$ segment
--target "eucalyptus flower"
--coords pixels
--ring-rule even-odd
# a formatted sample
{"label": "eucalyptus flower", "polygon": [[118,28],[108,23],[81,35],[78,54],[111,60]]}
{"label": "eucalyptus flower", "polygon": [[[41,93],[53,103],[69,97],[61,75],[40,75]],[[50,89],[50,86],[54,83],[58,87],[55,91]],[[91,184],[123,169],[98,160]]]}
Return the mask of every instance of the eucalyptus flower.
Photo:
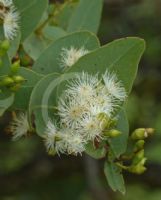
{"label": "eucalyptus flower", "polygon": [[69,48],[62,48],[62,51],[60,55],[60,63],[62,68],[65,68],[70,67],[76,63],[80,58],[90,52],[88,51],[90,50],[88,50],[83,47],[79,48],[76,48],[72,46]]}
{"label": "eucalyptus flower", "polygon": [[58,115],[60,116],[60,120],[63,125],[64,123],[67,127],[71,128],[75,128],[85,113],[86,113],[87,109],[85,105],[80,101],[79,102],[77,98],[68,97],[67,95],[67,97],[59,99],[58,110]]}
{"label": "eucalyptus flower", "polygon": [[103,130],[101,126],[101,122],[98,117],[90,115],[87,115],[81,120],[79,129],[78,130],[83,136],[87,141],[94,141],[95,138],[99,139],[100,137],[101,139],[101,134]]}
{"label": "eucalyptus flower", "polygon": [[13,4],[14,3],[10,0],[0,0],[0,6],[1,4],[0,11],[0,18],[2,22],[4,30],[4,34],[6,38],[6,39],[11,40],[13,40],[16,36],[19,29],[19,25],[20,17],[19,13]]}
{"label": "eucalyptus flower", "polygon": [[104,131],[108,130],[112,126],[112,122],[115,116],[113,116],[116,107],[120,105],[126,96],[125,90],[122,84],[118,80],[115,74],[111,74],[107,71],[100,79],[97,74],[95,75],[91,75],[86,72],[83,72],[76,75],[74,79],[67,84],[66,88],[59,99],[57,108],[58,110],[57,114],[60,121],[58,129],[56,126],[50,122],[48,123],[46,133],[46,140],[45,142],[48,152],[56,151],[59,155],[61,153],[78,155],[85,151],[85,146],[89,141],[100,140],[104,140]]}
{"label": "eucalyptus flower", "polygon": [[93,102],[90,103],[90,109],[92,114],[94,115],[98,115],[100,113],[105,113],[110,117],[112,114],[117,104],[110,95],[108,95],[105,91],[101,89],[97,94],[97,95],[93,101]]}
{"label": "eucalyptus flower", "polygon": [[108,71],[107,70],[103,76],[103,80],[105,84],[105,86],[110,95],[111,95],[117,99],[121,101],[124,101],[127,96],[126,91],[121,81],[119,81],[116,75],[117,74],[111,73]]}
{"label": "eucalyptus flower", "polygon": [[13,5],[13,1],[11,0],[0,0],[0,5],[4,6],[5,7],[9,7]]}
{"label": "eucalyptus flower", "polygon": [[28,121],[27,114],[22,112],[18,114],[13,120],[10,124],[10,128],[9,126],[11,133],[12,131],[13,139],[13,140],[17,140],[26,135],[27,135],[28,131],[30,130],[30,126]]}
{"label": "eucalyptus flower", "polygon": [[19,29],[19,14],[16,10],[12,8],[9,12],[5,14],[4,20],[3,24],[5,37],[10,40],[13,40],[16,36]]}
{"label": "eucalyptus flower", "polygon": [[50,120],[47,125],[46,133],[45,138],[45,144],[46,148],[49,153],[54,153],[55,151],[58,155],[63,154],[75,154],[73,155],[81,154],[85,149],[85,140],[83,140],[82,136],[74,132],[73,133],[73,129],[66,128],[62,128],[58,129]]}
{"label": "eucalyptus flower", "polygon": [[77,132],[71,129],[65,129],[64,132],[65,130],[65,134],[63,134],[67,136],[63,138],[65,139],[64,140],[66,148],[67,154],[77,155],[76,156],[79,154],[82,155],[82,154],[85,150],[85,145],[87,142],[87,140],[86,140]]}
{"label": "eucalyptus flower", "polygon": [[77,97],[87,101],[93,100],[93,99],[96,95],[96,88],[99,84],[99,82],[98,75],[89,75],[88,73],[84,72],[80,73],[82,74],[77,74],[75,78],[71,81],[70,82],[67,86],[68,89],[66,91],[67,94],[73,96],[73,97]]}
{"label": "eucalyptus flower", "polygon": [[61,133],[54,124],[55,123],[53,123],[49,120],[47,124],[47,127],[45,133],[45,138],[44,140],[47,151],[47,152],[51,153],[55,153],[55,152],[59,155],[61,153],[65,153],[65,147],[63,139],[63,135]]}

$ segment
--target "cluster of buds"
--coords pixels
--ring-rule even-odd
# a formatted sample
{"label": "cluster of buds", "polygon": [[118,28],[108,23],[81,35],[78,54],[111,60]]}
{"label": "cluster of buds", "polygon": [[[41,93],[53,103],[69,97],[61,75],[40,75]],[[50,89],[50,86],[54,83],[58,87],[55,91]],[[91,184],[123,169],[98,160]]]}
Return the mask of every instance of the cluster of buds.
{"label": "cluster of buds", "polygon": [[[10,65],[10,71],[8,75],[1,76],[0,83],[0,87],[2,88],[6,88],[6,87],[11,91],[15,92],[16,91],[20,88],[22,84],[25,80],[22,76],[18,75],[18,72],[20,68],[20,62],[19,60]],[[5,40],[0,42],[0,57],[2,58],[7,52],[10,46],[10,42],[7,40]],[[1,58],[0,61],[0,66],[3,67],[3,63]]]}
{"label": "cluster of buds", "polygon": [[154,133],[154,129],[150,128],[139,128],[137,129],[132,133],[131,138],[134,140],[143,140],[149,137],[150,135],[151,137]]}
{"label": "cluster of buds", "polygon": [[147,159],[145,156],[144,149],[145,139],[154,134],[154,129],[150,128],[138,128],[140,129],[136,129],[132,134],[131,137],[133,140],[137,140],[134,147],[134,155],[132,160],[132,164],[129,168],[128,170],[133,173],[140,174],[141,174],[146,170],[145,163]]}
{"label": "cluster of buds", "polygon": [[116,164],[122,168],[123,169],[128,171],[132,173],[139,174],[140,174],[144,173],[146,169],[145,164],[145,163],[147,159],[145,156],[144,146],[145,144],[145,139],[154,134],[154,129],[150,128],[137,128],[131,135],[131,139],[135,141],[136,141],[134,146],[132,154],[129,156],[123,156],[122,159],[132,160],[131,161],[131,165],[129,166],[124,166],[124,165],[117,162]]}

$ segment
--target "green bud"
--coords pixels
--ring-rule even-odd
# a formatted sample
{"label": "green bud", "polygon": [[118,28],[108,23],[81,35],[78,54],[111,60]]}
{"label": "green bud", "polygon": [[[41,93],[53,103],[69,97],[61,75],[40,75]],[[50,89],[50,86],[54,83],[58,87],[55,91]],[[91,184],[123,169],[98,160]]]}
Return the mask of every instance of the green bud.
{"label": "green bud", "polygon": [[20,60],[19,60],[15,62],[11,65],[11,73],[15,73],[13,74],[17,73],[20,67]]}
{"label": "green bud", "polygon": [[6,52],[7,52],[10,46],[10,44],[9,40],[6,40],[2,41],[2,42],[0,46],[0,48]]}
{"label": "green bud", "polygon": [[147,160],[147,158],[145,156],[144,159],[143,157],[139,163],[139,165],[145,165],[145,163]]}
{"label": "green bud", "polygon": [[21,84],[16,84],[12,86],[11,85],[10,90],[13,92],[15,92],[19,90],[21,86]]}
{"label": "green bud", "polygon": [[131,173],[142,174],[146,169],[146,167],[144,166],[147,159],[148,158],[143,157],[138,164],[134,165],[133,164],[130,168],[129,166],[129,171],[133,172]]}
{"label": "green bud", "polygon": [[21,83],[25,81],[25,80],[22,76],[16,75],[18,76],[13,76],[13,79],[15,83]]}
{"label": "green bud", "polygon": [[2,80],[1,85],[4,86],[12,86],[10,85],[14,84],[14,80],[10,77],[6,77]]}
{"label": "green bud", "polygon": [[108,116],[104,113],[100,113],[100,115],[99,113],[97,117],[100,122],[101,129],[104,130],[109,127],[108,126],[110,120]]}
{"label": "green bud", "polygon": [[52,149],[53,150],[49,150],[48,153],[49,155],[54,156],[56,153],[56,151]]}
{"label": "green bud", "polygon": [[146,167],[142,165],[135,165],[137,166],[133,166],[129,167],[128,171],[136,174],[141,174],[145,172],[146,171]]}
{"label": "green bud", "polygon": [[144,157],[144,149],[141,150],[135,154],[134,159],[133,157],[132,165],[135,165],[139,163]]}
{"label": "green bud", "polygon": [[137,129],[132,133],[131,138],[134,140],[142,140],[148,137],[148,134],[145,128],[139,128]]}
{"label": "green bud", "polygon": [[104,132],[104,136],[111,137],[113,138],[118,136],[122,134],[119,130],[111,129],[113,130],[106,131]]}
{"label": "green bud", "polygon": [[155,130],[152,128],[146,128],[146,133],[147,131],[148,136],[152,136],[154,134]]}
{"label": "green bud", "polygon": [[105,120],[109,121],[109,117],[105,114],[107,113],[99,113],[97,116],[98,119],[100,120],[107,119]]}
{"label": "green bud", "polygon": [[56,134],[55,137],[55,141],[57,142],[62,140],[62,137],[58,134]]}
{"label": "green bud", "polygon": [[134,152],[140,150],[144,148],[145,141],[144,140],[141,140],[137,141],[134,147]]}
{"label": "green bud", "polygon": [[109,127],[113,127],[116,126],[117,122],[117,120],[115,119],[110,119],[109,126]]}
{"label": "green bud", "polygon": [[148,137],[149,136],[153,135],[154,133],[154,129],[152,128],[139,128],[137,129],[132,133],[131,138],[134,140],[142,140]]}

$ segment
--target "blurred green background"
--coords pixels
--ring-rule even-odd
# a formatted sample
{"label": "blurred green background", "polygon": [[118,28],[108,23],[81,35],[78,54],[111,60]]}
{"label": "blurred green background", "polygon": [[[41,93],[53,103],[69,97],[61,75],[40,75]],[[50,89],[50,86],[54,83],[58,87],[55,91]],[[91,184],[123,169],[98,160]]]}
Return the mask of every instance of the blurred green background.
{"label": "blurred green background", "polygon": [[157,130],[155,137],[149,139],[146,146],[146,154],[149,159],[147,164],[148,170],[144,174],[140,176],[129,174],[125,174],[127,192],[124,196],[119,193],[114,193],[108,188],[103,171],[103,160],[96,161],[86,156],[78,157],[57,156],[53,157],[48,156],[42,142],[39,138],[35,137],[24,139],[17,142],[11,142],[11,137],[6,132],[6,128],[10,114],[6,113],[4,117],[0,120],[1,131],[0,138],[0,200],[140,200],[161,200],[161,177],[160,179],[161,166],[161,76],[161,0],[105,0],[104,5],[103,14],[98,36],[103,44],[122,37],[131,36],[137,36],[145,39],[147,48],[139,67],[139,72],[130,97],[126,105],[131,131],[138,127],[153,127]]}

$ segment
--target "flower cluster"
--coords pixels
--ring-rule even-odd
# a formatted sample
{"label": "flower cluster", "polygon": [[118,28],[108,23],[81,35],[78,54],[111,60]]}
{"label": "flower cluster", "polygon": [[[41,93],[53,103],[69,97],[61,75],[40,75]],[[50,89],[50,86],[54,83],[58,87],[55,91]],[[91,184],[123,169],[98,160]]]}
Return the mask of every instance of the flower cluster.
{"label": "flower cluster", "polygon": [[[70,79],[66,85],[66,88],[60,97],[58,101],[57,109],[57,113],[58,123],[54,123],[50,120],[48,121],[45,133],[45,144],[47,151],[51,154],[71,154],[76,155],[81,154],[85,151],[86,143],[91,142],[100,141],[111,134],[118,135],[118,131],[113,130],[113,123],[116,117],[116,110],[125,100],[127,95],[124,87],[121,81],[120,82],[115,73],[112,73],[107,70],[100,78],[99,74],[92,75],[85,72],[80,73],[76,73],[73,79]],[[30,130],[30,128],[26,114],[21,113],[21,114],[17,116],[11,124],[10,128],[13,134],[13,139],[15,140],[27,134]],[[72,49],[66,52],[68,56],[73,58],[77,57],[78,60],[80,58],[74,54],[79,52],[80,57],[82,50],[79,49],[70,56],[71,50],[74,51],[76,50]],[[73,62],[78,61],[74,59]]]}
{"label": "flower cluster", "polygon": [[85,145],[90,141],[94,142],[96,140],[100,141],[100,140],[104,139],[104,131],[111,129],[110,125],[113,120],[115,116],[115,111],[117,107],[121,105],[125,99],[127,95],[122,83],[117,78],[116,74],[106,71],[104,75],[100,79],[98,75],[99,74],[93,75],[83,72],[77,75],[67,84],[66,88],[63,93],[59,100],[58,105],[58,114],[60,122],[58,127],[50,121],[47,126],[46,133],[45,142],[47,151],[51,153],[55,152],[59,154],[61,153],[74,154],[74,155],[81,154],[85,149]]}
{"label": "flower cluster", "polygon": [[19,14],[12,1],[13,0],[0,0],[0,18],[2,22],[4,30],[4,34],[7,39],[9,40],[13,40],[14,38],[17,34],[17,32],[19,28],[19,18],[20,18]]}

